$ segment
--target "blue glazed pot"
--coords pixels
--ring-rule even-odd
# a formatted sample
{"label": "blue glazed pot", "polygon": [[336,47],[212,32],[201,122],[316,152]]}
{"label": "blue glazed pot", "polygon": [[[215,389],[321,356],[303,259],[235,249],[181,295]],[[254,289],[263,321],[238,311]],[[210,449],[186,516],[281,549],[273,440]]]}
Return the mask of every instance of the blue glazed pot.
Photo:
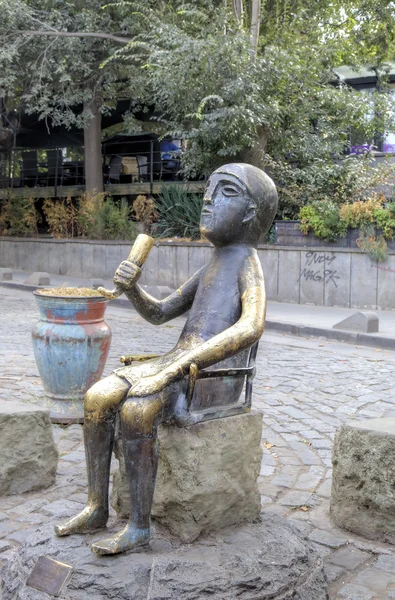
{"label": "blue glazed pot", "polygon": [[111,339],[111,332],[104,320],[104,313],[108,302],[103,297],[63,297],[47,296],[34,292],[40,311],[40,319],[33,328],[32,335],[34,352],[36,361],[46,394],[52,399],[63,400],[82,400],[86,391],[101,377],[109,351]]}

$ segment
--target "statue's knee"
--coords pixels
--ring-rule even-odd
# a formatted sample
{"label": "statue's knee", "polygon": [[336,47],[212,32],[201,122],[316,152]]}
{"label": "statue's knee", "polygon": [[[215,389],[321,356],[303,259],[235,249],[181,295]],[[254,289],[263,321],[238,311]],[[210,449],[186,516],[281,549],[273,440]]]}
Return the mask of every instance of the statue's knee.
{"label": "statue's knee", "polygon": [[91,387],[86,393],[84,399],[84,405],[85,411],[90,412],[96,411],[102,403],[102,402],[105,397],[104,391],[101,382],[98,382]]}
{"label": "statue's knee", "polygon": [[159,401],[146,398],[139,399],[130,399],[125,402],[121,410],[121,420],[123,427],[127,429],[132,435],[151,435],[153,434],[158,423],[162,407]]}
{"label": "statue's knee", "polygon": [[118,381],[119,378],[115,378],[110,376],[96,383],[86,392],[84,400],[84,408],[86,414],[94,414],[98,416],[104,416],[110,411],[115,409],[125,397],[128,387],[122,381]]}

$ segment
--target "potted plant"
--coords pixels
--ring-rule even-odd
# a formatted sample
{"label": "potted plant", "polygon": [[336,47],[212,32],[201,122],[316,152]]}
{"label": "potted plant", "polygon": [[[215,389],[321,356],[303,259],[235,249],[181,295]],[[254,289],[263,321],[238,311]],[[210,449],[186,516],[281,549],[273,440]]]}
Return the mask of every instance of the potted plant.
{"label": "potted plant", "polygon": [[34,292],[40,313],[40,318],[35,325],[32,332],[33,347],[36,361],[46,394],[50,400],[45,404],[50,408],[52,421],[61,423],[82,422],[83,416],[83,398],[86,391],[101,377],[109,351],[111,339],[111,332],[104,320],[104,314],[108,301],[95,290],[87,288],[62,288],[41,289]]}

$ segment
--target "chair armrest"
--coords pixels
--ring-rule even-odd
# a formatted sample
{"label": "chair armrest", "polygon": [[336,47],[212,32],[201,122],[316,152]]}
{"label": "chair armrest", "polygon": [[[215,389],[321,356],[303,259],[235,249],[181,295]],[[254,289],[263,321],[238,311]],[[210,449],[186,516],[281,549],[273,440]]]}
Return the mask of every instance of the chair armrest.
{"label": "chair armrest", "polygon": [[162,355],[152,354],[141,354],[137,355],[125,355],[120,357],[120,362],[126,365],[130,365],[134,362],[141,362],[155,358],[157,358]]}

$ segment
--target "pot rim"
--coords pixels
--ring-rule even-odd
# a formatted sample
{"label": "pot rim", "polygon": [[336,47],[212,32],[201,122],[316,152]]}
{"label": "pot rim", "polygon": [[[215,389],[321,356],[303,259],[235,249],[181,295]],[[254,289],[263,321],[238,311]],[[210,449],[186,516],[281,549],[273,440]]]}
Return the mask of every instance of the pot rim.
{"label": "pot rim", "polygon": [[50,289],[53,288],[40,288],[32,292],[35,296],[41,299],[50,300],[58,299],[65,300],[77,300],[81,302],[85,302],[91,300],[98,302],[104,302],[108,303],[108,300],[103,296],[89,296],[57,295],[48,295],[40,293],[41,290]]}

